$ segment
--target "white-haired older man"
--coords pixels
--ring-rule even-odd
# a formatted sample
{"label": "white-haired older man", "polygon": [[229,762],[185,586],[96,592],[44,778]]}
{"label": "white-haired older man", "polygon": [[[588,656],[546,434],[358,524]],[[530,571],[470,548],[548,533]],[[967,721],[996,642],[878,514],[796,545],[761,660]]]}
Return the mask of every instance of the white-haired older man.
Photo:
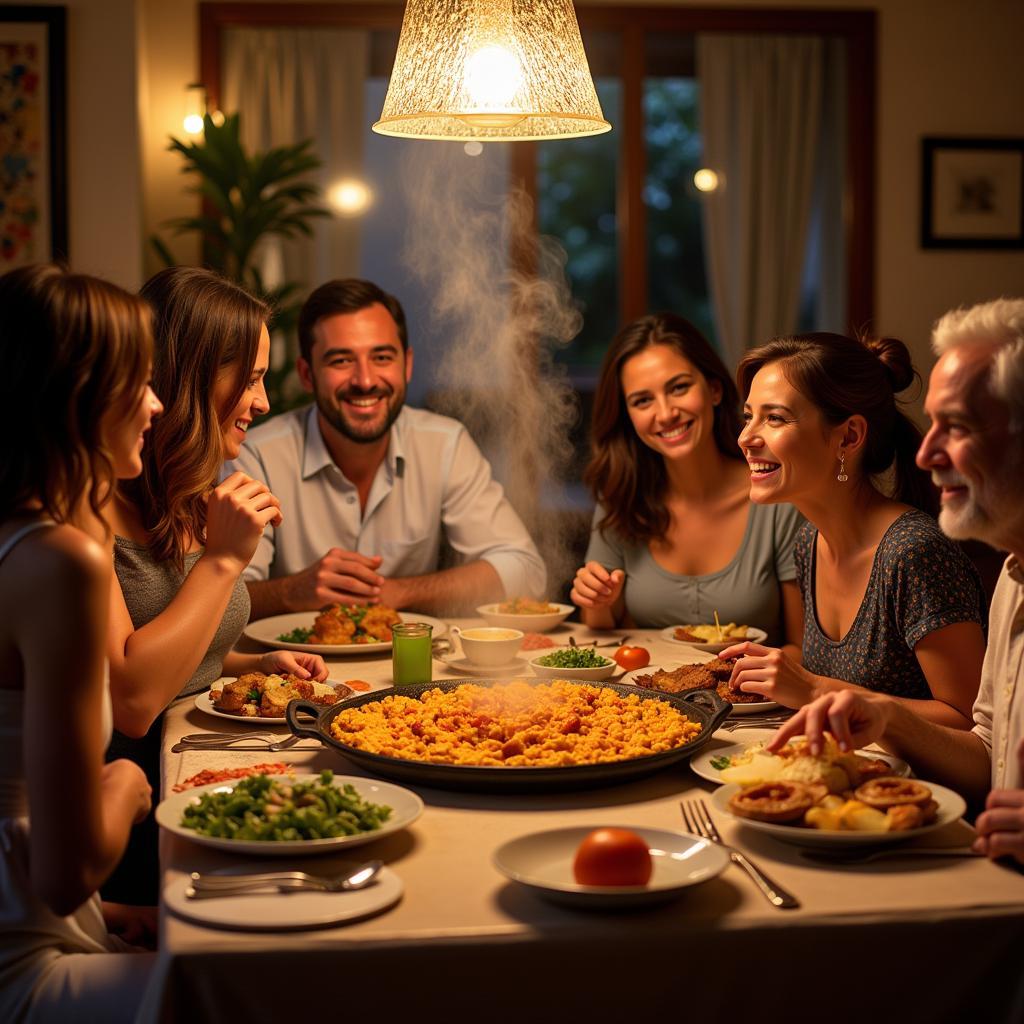
{"label": "white-haired older man", "polygon": [[932,423],[916,458],[921,467],[930,470],[941,491],[940,527],[952,537],[980,539],[1008,553],[990,608],[988,644],[971,732],[953,730],[924,720],[885,695],[847,689],[829,694],[806,706],[778,732],[769,746],[774,750],[792,736],[805,732],[816,749],[826,728],[849,750],[875,741],[910,761],[921,776],[945,782],[979,803],[989,789],[985,812],[978,817],[976,849],[993,857],[1010,855],[1024,863],[1024,299],[1002,299],[946,313],[933,328],[933,347],[939,357],[930,377],[925,409]]}

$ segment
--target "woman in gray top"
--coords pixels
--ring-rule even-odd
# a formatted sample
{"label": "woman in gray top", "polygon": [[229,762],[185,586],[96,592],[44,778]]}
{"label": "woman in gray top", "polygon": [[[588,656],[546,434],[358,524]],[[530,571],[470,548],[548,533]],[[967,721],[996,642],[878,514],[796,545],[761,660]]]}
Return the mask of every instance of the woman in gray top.
{"label": "woman in gray top", "polygon": [[[237,457],[249,423],[269,409],[263,382],[269,359],[268,308],[236,285],[206,270],[179,266],[162,272],[146,283],[141,294],[153,306],[155,343],[152,386],[165,405],[143,452],[143,475],[121,487],[104,513],[115,536],[115,571],[109,635],[110,679],[116,729],[112,753],[138,761],[158,789],[161,713],[174,698],[201,691],[222,674],[236,676],[253,671],[292,673],[302,678],[326,679],[326,666],[318,656],[278,650],[259,655],[231,651],[249,616],[249,598],[241,577],[267,524],[280,521],[278,501],[264,484],[238,472],[216,485],[223,461]],[[149,822],[150,835],[136,833],[122,867],[103,890],[108,898],[132,903],[151,902],[156,894],[155,825]]]}
{"label": "woman in gray top", "polygon": [[749,472],[736,442],[740,427],[736,389],[722,361],[695,327],[680,317],[665,312],[632,322],[615,337],[604,358],[596,392],[591,430],[592,455],[584,476],[598,503],[585,565],[576,573],[571,598],[581,607],[583,621],[594,628],[711,623],[716,612],[722,622],[744,623],[765,629],[773,643],[800,644],[803,611],[793,558],[793,542],[802,520],[791,506],[757,507],[749,503]]}

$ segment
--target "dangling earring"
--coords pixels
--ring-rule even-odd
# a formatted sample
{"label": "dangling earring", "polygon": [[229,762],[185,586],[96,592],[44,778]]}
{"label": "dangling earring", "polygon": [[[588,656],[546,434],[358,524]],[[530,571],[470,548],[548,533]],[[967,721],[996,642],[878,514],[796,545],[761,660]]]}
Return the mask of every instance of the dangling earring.
{"label": "dangling earring", "polygon": [[847,482],[849,478],[845,470],[845,451],[840,448],[839,455],[839,460],[840,464],[839,468],[839,472],[836,479],[840,482]]}

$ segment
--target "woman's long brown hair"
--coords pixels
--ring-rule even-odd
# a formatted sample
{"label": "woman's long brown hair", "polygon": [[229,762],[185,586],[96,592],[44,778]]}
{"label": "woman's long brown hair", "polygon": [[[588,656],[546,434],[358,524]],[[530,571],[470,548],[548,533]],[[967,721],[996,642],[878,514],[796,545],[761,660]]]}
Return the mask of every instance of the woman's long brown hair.
{"label": "woman's long brown hair", "polygon": [[[140,294],[153,308],[155,344],[152,385],[165,410],[152,426],[143,454],[144,468],[140,479],[126,483],[123,490],[138,508],[149,537],[149,548],[156,561],[170,561],[181,571],[185,554],[194,539],[205,541],[207,495],[217,482],[222,464],[222,425],[243,394],[255,362],[262,327],[269,317],[269,308],[240,287],[208,270],[177,266],[158,273],[143,286]],[[227,367],[235,368],[235,389],[223,409],[214,408],[214,389],[219,373]]]}
{"label": "woman's long brown hair", "polygon": [[937,492],[928,473],[916,466],[915,458],[923,436],[918,428],[900,408],[896,396],[920,379],[904,343],[895,338],[857,339],[825,331],[777,338],[747,353],[737,367],[737,382],[741,395],[748,396],[754,375],[764,366],[779,361],[788,382],[817,408],[828,426],[837,426],[856,413],[867,421],[867,435],[860,470],[870,478],[893,468],[893,498],[935,516],[938,506]]}
{"label": "woman's long brown hair", "polygon": [[664,504],[667,477],[663,457],[644,444],[636,434],[622,395],[621,372],[626,361],[653,345],[668,345],[693,364],[708,382],[718,381],[723,395],[714,412],[713,433],[717,448],[729,458],[743,459],[737,441],[740,430],[739,403],[735,385],[720,357],[697,328],[683,318],[667,312],[638,318],[618,333],[605,353],[595,394],[591,426],[591,456],[583,478],[606,513],[598,525],[601,532],[612,530],[630,544],[664,538],[671,522]]}
{"label": "woman's long brown hair", "polygon": [[48,516],[59,523],[67,520],[84,498],[97,516],[114,483],[112,457],[104,442],[104,421],[131,415],[142,396],[152,354],[151,316],[148,306],[138,297],[97,278],[72,273],[58,266],[38,264],[13,270],[0,277],[0,434],[5,440],[4,456],[0,461],[0,521],[37,500]]}

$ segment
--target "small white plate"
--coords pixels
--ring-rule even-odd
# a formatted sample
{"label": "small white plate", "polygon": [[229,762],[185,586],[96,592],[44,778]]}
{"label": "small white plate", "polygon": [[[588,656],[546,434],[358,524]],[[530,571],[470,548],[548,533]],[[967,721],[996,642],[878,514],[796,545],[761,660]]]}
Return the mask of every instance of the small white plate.
{"label": "small white plate", "polygon": [[763,643],[767,638],[767,634],[764,630],[754,627],[748,627],[746,636],[734,638],[722,643],[702,643],[677,639],[674,634],[676,629],[681,626],[669,626],[661,630],[660,634],[661,638],[671,643],[684,645],[696,650],[713,654],[717,654],[729,647],[739,643],[746,642]]}
{"label": "small white plate", "polygon": [[[194,704],[197,709],[210,715],[234,722],[239,722],[250,725],[262,726],[278,724],[286,724],[287,720],[282,716],[274,716],[268,717],[235,715],[219,710],[213,702],[209,690],[201,692],[195,696]],[[232,681],[236,677],[223,677],[212,684],[211,689]],[[335,685],[340,681],[328,678],[325,683]],[[355,691],[348,697],[342,699],[346,700],[358,695],[361,691]]]}
{"label": "small white plate", "polygon": [[498,603],[482,605],[476,608],[477,613],[483,617],[488,625],[521,630],[525,632],[543,633],[553,629],[576,610],[574,606],[549,602],[557,611],[535,614],[519,614],[498,612]]}
{"label": "small white plate", "polygon": [[[351,783],[362,798],[392,807],[392,815],[380,829],[355,835],[321,839],[280,841],[237,840],[205,835],[181,825],[182,815],[186,806],[197,803],[203,793],[217,791],[230,792],[241,780],[199,786],[169,796],[156,807],[156,822],[163,828],[182,838],[221,850],[249,855],[274,856],[289,854],[309,855],[336,851],[341,848],[363,845],[407,827],[419,818],[423,810],[423,802],[415,793],[394,784],[357,777],[334,775],[333,784],[338,787]],[[272,776],[277,780],[288,783],[316,781],[320,775],[307,774],[295,776]]]}
{"label": "small white plate", "polygon": [[729,809],[728,801],[742,787],[732,784],[722,786],[711,794],[710,799],[715,810],[730,817],[736,822],[757,831],[764,832],[784,842],[807,847],[849,847],[902,842],[943,827],[960,819],[966,810],[966,803],[959,794],[933,782],[922,782],[930,789],[938,807],[936,820],[920,828],[891,832],[831,831],[792,825],[763,822],[737,816]]}
{"label": "small white plate", "polygon": [[512,661],[500,666],[484,666],[471,662],[468,658],[451,655],[447,655],[436,659],[442,662],[457,675],[468,675],[492,677],[501,676],[527,676],[529,669],[528,663],[524,658],[516,657]]}
{"label": "small white plate", "polygon": [[308,891],[288,893],[262,892],[244,895],[190,900],[184,893],[191,883],[188,875],[179,877],[164,889],[164,903],[174,914],[201,924],[226,929],[280,931],[314,928],[358,920],[391,907],[400,900],[403,892],[403,883],[397,875],[385,866],[381,868],[374,883],[364,889],[335,893]]}
{"label": "small white plate", "polygon": [[[764,700],[750,703],[736,703],[732,705],[731,716],[737,716],[752,715],[777,709],[780,705],[776,701]],[[652,666],[629,671],[622,676],[618,682],[639,685],[636,681],[638,677],[652,674]],[[670,661],[665,663],[664,659],[660,665],[653,666],[653,670],[661,669],[670,672],[686,664],[701,664],[703,661],[683,662]]]}
{"label": "small white plate", "polygon": [[[277,638],[298,628],[311,629],[318,612],[308,611],[273,616],[249,623],[244,630],[245,636],[272,649],[284,649],[314,653],[333,658],[391,651],[391,640],[373,643],[335,644],[291,643]],[[447,631],[447,626],[443,621],[423,614],[411,612],[400,612],[402,622],[420,622],[432,625],[432,639],[443,636]]]}
{"label": "small white plate", "polygon": [[[684,889],[716,877],[729,864],[729,855],[723,848],[685,832],[644,827],[591,825],[558,829],[530,834],[506,842],[494,852],[493,861],[496,868],[507,877],[551,901],[569,906],[593,909],[623,909],[662,902],[675,897]],[[620,827],[635,832],[649,845],[654,868],[651,880],[646,886],[622,887],[585,886],[576,883],[573,874],[573,863],[577,848],[589,833],[600,827]]]}
{"label": "small white plate", "polygon": [[[561,650],[569,650],[573,648],[558,647],[533,653],[529,659],[529,664],[535,675],[545,678],[598,681],[610,678],[619,668],[618,664],[612,659],[604,655],[598,655],[606,660],[609,664],[588,668],[570,668],[544,665],[539,663],[541,659],[549,656]],[[580,648],[588,650],[591,648]]]}
{"label": "small white plate", "polygon": [[[762,731],[750,730],[747,734],[749,738],[746,742],[720,744],[713,738],[708,745],[694,754],[690,761],[690,768],[701,778],[719,785],[726,785],[721,778],[721,771],[712,767],[710,763],[712,759],[735,756],[743,753],[760,742],[765,742],[775,733],[776,729],[766,729]],[[909,776],[910,768],[907,762],[893,755],[879,751],[862,749],[855,752],[861,756],[883,760],[892,767],[894,775]]]}

